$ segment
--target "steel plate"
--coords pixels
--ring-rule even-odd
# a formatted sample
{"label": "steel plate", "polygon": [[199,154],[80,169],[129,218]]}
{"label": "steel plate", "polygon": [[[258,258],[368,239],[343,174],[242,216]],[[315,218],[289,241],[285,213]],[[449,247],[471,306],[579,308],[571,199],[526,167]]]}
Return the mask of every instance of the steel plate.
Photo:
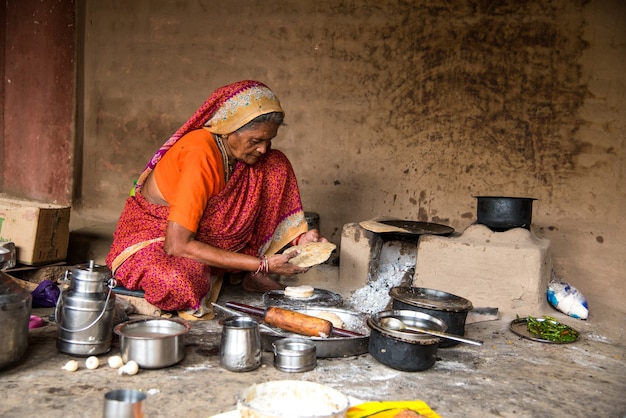
{"label": "steel plate", "polygon": [[319,358],[332,358],[353,356],[363,354],[368,352],[368,347],[370,330],[367,324],[368,315],[364,313],[329,307],[309,307],[304,309],[297,309],[296,311],[308,315],[315,316],[322,312],[330,312],[339,316],[344,323],[343,329],[363,334],[363,337],[331,337],[327,338],[315,337],[309,337],[284,331],[273,327],[262,327],[260,331],[263,350],[273,352],[272,343],[281,338],[292,337],[296,336],[302,338],[312,341],[316,347],[316,356]]}
{"label": "steel plate", "polygon": [[[511,322],[509,327],[512,332],[521,337],[527,339],[534,341],[545,343],[556,344],[566,344],[576,342],[580,337],[580,332],[571,327],[567,326],[577,332],[577,338],[572,341],[554,341],[546,339],[540,338],[528,331],[528,321],[526,317],[522,318],[518,318],[512,321]],[[534,318],[539,321],[546,320],[543,318]],[[559,323],[563,325],[568,325]]]}

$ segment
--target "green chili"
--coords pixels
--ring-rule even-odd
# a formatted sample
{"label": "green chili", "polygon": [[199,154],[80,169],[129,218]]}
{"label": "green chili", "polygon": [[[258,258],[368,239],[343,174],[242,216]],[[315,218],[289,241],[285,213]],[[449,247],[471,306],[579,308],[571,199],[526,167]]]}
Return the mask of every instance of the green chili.
{"label": "green chili", "polygon": [[558,322],[555,318],[547,316],[543,316],[543,318],[535,318],[528,315],[527,320],[528,331],[539,338],[557,342],[570,342],[575,341],[578,337],[578,332],[566,325]]}

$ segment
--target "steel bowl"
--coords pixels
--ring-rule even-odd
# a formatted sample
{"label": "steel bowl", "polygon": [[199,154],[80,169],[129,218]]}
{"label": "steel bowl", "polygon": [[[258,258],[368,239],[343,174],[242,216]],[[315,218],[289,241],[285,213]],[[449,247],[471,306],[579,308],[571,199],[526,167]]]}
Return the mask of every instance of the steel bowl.
{"label": "steel bowl", "polygon": [[239,397],[237,404],[237,408],[240,417],[253,418],[341,418],[346,417],[349,406],[349,400],[346,395],[330,387],[313,382],[293,380],[280,380],[256,384],[245,389]]}
{"label": "steel bowl", "polygon": [[156,369],[171,366],[181,361],[184,356],[184,336],[190,329],[189,323],[179,319],[150,318],[132,320],[121,323],[114,328],[114,332],[119,336],[121,355],[124,362],[134,360],[141,368]]}

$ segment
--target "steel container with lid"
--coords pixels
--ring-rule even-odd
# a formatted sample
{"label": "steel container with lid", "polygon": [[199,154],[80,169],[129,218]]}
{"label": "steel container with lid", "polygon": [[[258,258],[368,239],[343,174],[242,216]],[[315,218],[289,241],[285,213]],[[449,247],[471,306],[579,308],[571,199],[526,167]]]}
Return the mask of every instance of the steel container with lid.
{"label": "steel container with lid", "polygon": [[7,367],[15,363],[22,358],[28,347],[29,325],[30,316],[32,301],[32,295],[18,284],[10,275],[0,271],[0,325],[0,365],[0,369]]}
{"label": "steel container with lid", "polygon": [[313,370],[317,364],[316,359],[316,347],[314,343],[303,338],[293,337],[280,339],[272,343],[274,350],[274,364],[275,368],[284,372],[303,372]]}
{"label": "steel container with lid", "polygon": [[[409,310],[426,313],[444,321],[447,325],[447,333],[463,336],[465,335],[465,323],[468,313],[473,307],[471,301],[462,297],[446,292],[439,290],[425,288],[400,286],[391,288],[389,294],[392,299],[392,309],[401,310]],[[460,344],[459,342],[451,340],[444,340],[438,345],[443,348],[450,347]]]}
{"label": "steel container with lid", "polygon": [[[69,287],[61,293],[55,312],[58,329],[57,342],[57,348],[60,352],[80,356],[88,356],[106,353],[110,350],[113,331],[113,323],[115,300],[115,295],[112,289],[116,285],[108,267],[95,264],[93,260],[88,263],[75,266],[72,270]],[[70,274],[66,274],[65,282]]]}

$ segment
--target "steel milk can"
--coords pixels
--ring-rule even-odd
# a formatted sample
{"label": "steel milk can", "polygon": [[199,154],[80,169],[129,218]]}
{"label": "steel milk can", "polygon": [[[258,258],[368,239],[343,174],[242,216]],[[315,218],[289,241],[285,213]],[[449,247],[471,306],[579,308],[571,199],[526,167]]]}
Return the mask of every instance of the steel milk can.
{"label": "steel milk can", "polygon": [[70,274],[66,274],[55,312],[58,330],[57,337],[57,348],[59,352],[80,356],[88,356],[106,353],[110,350],[112,337],[115,301],[115,295],[112,290],[116,284],[108,267],[95,264],[92,259],[88,264],[77,265],[72,269],[69,287],[66,288],[65,284]]}

